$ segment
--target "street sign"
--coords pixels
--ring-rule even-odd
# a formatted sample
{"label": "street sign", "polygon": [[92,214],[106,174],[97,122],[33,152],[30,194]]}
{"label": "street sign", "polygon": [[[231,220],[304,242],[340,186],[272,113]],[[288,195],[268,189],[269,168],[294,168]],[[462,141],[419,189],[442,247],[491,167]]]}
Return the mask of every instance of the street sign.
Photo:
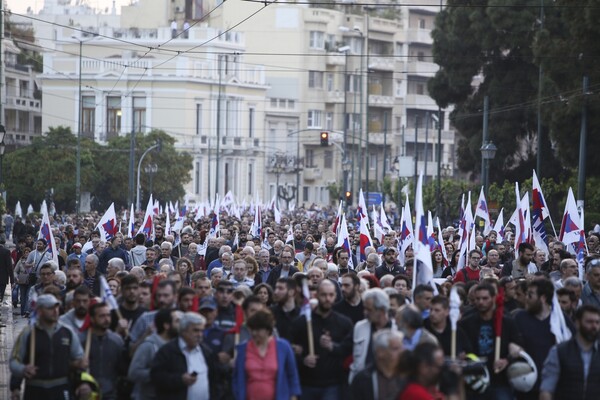
{"label": "street sign", "polygon": [[367,204],[367,207],[371,207],[371,205],[380,205],[382,201],[382,193],[380,192],[369,192],[366,200]]}

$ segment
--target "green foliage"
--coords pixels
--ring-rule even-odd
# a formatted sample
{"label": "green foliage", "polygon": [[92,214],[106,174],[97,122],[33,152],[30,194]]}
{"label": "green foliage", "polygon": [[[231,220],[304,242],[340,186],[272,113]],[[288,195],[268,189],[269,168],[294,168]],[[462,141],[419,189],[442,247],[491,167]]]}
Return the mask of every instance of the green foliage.
{"label": "green foliage", "polygon": [[[436,26],[432,33],[434,61],[440,65],[440,70],[429,82],[429,92],[442,108],[452,104],[456,107],[451,116],[454,125],[463,137],[457,145],[458,166],[462,171],[480,172],[482,135],[482,114],[484,97],[488,95],[490,107],[489,136],[499,150],[490,165],[490,178],[492,182],[504,179],[515,181],[526,179],[535,163],[535,139],[537,132],[537,121],[536,117],[538,70],[532,49],[538,27],[539,8],[528,6],[540,3],[533,0],[483,0],[473,7],[471,0],[452,0],[437,17]],[[542,143],[544,151],[543,170],[545,176],[555,175],[561,171],[560,164],[554,161],[547,133]],[[475,90],[472,86],[473,78],[481,73],[484,79]],[[542,129],[547,130],[547,119]]]}
{"label": "green foliage", "polygon": [[329,184],[327,188],[329,192],[329,197],[331,205],[332,204],[337,204],[340,198],[341,200],[342,196],[342,192],[343,190],[341,184],[335,183],[331,183],[333,184]]}
{"label": "green foliage", "polygon": [[[20,200],[22,204],[39,204],[47,195],[50,188],[54,189],[53,199],[58,209],[73,210],[75,205],[76,136],[72,134],[68,127],[51,128],[46,135],[36,138],[30,146],[18,149],[5,155],[5,182],[11,203]],[[113,201],[118,205],[126,205],[128,191],[129,137],[121,137],[111,140],[105,147],[85,138],[81,138],[81,192],[91,191],[93,199],[93,207],[97,209],[105,208]],[[158,164],[159,168],[153,184],[155,196],[163,200],[175,200],[181,198],[184,193],[183,186],[190,178],[189,172],[192,166],[191,155],[176,152],[174,148],[174,139],[161,131],[154,131],[144,136],[138,134],[136,150],[136,162],[147,148],[156,143],[157,138],[163,139],[163,151],[159,154],[152,152],[145,157],[144,163],[151,162]],[[142,172],[141,183],[145,187],[147,178]]]}

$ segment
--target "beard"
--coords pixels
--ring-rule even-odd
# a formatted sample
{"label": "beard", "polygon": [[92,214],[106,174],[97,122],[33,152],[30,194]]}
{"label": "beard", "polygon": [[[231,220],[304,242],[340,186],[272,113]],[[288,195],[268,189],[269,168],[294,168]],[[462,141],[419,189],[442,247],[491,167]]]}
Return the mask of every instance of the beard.
{"label": "beard", "polygon": [[533,303],[528,303],[526,306],[528,314],[529,312],[531,315],[535,315],[542,311],[542,305],[540,300],[539,300]]}
{"label": "beard", "polygon": [[583,325],[580,329],[580,333],[583,338],[587,341],[589,342],[593,342],[598,339],[599,333],[597,330],[584,328]]}

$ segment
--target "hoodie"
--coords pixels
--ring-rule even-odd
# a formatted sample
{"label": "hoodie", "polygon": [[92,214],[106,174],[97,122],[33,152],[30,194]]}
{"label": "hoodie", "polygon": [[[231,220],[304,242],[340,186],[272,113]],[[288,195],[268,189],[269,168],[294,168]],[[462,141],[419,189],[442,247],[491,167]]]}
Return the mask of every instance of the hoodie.
{"label": "hoodie", "polygon": [[147,248],[145,246],[141,245],[137,245],[131,249],[130,252],[131,262],[131,266],[141,266],[146,260],[146,252]]}

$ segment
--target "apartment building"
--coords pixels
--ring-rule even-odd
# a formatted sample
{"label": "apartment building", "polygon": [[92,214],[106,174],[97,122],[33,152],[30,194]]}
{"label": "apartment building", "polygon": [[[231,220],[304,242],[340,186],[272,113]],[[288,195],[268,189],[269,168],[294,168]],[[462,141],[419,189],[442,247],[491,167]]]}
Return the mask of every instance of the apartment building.
{"label": "apartment building", "polygon": [[[38,77],[43,87],[44,114],[43,129],[60,125],[70,126],[73,131],[102,143],[114,137],[132,133],[142,135],[153,129],[161,129],[176,139],[176,148],[193,155],[192,178],[186,189],[192,201],[203,201],[231,190],[241,198],[253,199],[255,191],[263,187],[264,156],[262,150],[264,103],[266,89],[264,68],[258,65],[250,66],[244,64],[245,39],[242,33],[233,31],[219,37],[220,30],[203,26],[195,26],[188,31],[186,37],[173,38],[170,26],[155,28],[122,27],[118,28],[104,27],[81,34],[65,27],[57,32],[57,51],[44,53],[44,72]],[[201,52],[189,50],[201,47]],[[81,89],[81,103],[77,101]],[[81,104],[81,118],[78,113]]]}

